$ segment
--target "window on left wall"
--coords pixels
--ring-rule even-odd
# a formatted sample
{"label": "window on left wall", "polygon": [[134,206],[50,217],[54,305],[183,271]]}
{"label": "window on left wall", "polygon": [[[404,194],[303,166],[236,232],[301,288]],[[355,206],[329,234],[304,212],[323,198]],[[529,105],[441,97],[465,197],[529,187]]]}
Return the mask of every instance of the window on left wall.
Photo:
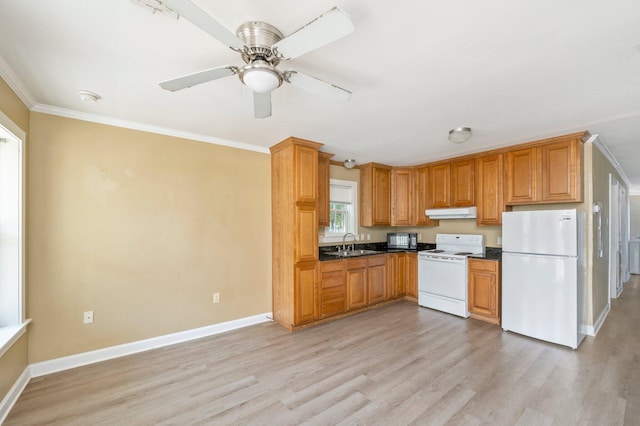
{"label": "window on left wall", "polygon": [[24,133],[4,115],[0,112],[0,353],[24,331],[25,320],[24,313],[24,189],[23,183],[24,159],[23,142],[25,138]]}

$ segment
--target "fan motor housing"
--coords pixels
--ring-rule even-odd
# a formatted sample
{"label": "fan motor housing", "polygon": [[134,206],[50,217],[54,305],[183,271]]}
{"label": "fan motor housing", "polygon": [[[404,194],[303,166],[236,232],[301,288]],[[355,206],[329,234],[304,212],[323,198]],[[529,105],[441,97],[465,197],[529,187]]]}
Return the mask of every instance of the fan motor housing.
{"label": "fan motor housing", "polygon": [[251,63],[257,59],[261,59],[269,63],[274,66],[279,63],[279,59],[273,53],[271,47],[276,43],[284,38],[284,35],[274,26],[264,22],[256,21],[250,21],[243,24],[237,29],[236,34],[245,44],[246,48],[241,52],[243,60],[248,64]]}

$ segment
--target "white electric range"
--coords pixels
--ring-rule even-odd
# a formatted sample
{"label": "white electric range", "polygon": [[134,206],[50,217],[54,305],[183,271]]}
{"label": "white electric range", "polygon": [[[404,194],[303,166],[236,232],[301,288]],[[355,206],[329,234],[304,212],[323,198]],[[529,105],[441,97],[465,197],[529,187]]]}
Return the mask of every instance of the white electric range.
{"label": "white electric range", "polygon": [[467,270],[467,259],[469,255],[484,253],[484,236],[467,234],[436,234],[436,248],[418,252],[418,304],[425,307],[435,309],[463,317],[469,317],[467,298],[468,291]]}

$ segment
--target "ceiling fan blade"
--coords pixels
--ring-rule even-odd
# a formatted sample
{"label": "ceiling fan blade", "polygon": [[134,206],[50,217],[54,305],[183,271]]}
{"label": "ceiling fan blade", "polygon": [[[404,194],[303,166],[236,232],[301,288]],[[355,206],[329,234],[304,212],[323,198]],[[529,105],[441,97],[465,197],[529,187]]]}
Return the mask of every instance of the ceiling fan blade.
{"label": "ceiling fan blade", "polygon": [[286,60],[295,58],[326,45],[343,37],[354,31],[354,27],[353,23],[348,15],[337,6],[317,18],[282,40],[271,46]]}
{"label": "ceiling fan blade", "polygon": [[233,33],[212,17],[189,0],[161,0],[161,3],[173,10],[179,15],[183,17],[224,44],[233,49],[242,50],[245,44]]}
{"label": "ceiling fan blade", "polygon": [[266,118],[271,116],[272,109],[271,104],[271,93],[269,92],[263,93],[253,92],[254,100],[254,114],[255,118]]}
{"label": "ceiling fan blade", "polygon": [[202,71],[190,74],[159,83],[159,85],[164,89],[173,92],[187,88],[210,81],[232,75],[237,72],[237,68],[232,66],[223,66]]}
{"label": "ceiling fan blade", "polygon": [[287,71],[286,76],[286,81],[299,88],[320,96],[321,96],[342,101],[346,101],[350,99],[352,93],[349,91],[329,83],[323,81],[315,77],[295,71]]}

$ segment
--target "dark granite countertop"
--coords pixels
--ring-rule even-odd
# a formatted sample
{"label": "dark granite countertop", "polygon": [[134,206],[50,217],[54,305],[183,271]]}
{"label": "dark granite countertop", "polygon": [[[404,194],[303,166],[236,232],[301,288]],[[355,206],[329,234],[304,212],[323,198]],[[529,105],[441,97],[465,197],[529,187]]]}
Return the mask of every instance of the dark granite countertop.
{"label": "dark granite countertop", "polygon": [[500,261],[501,261],[502,252],[502,248],[486,247],[485,249],[485,253],[483,254],[471,255],[470,257],[489,260]]}
{"label": "dark granite countertop", "polygon": [[[416,250],[387,249],[387,242],[381,242],[377,243],[369,243],[355,244],[355,250],[374,250],[382,253],[371,254],[350,258],[358,258],[378,255],[384,253],[394,253],[403,252],[416,253],[419,251],[433,249],[435,248],[435,244],[431,243],[418,243],[418,246]],[[327,252],[336,251],[336,246],[340,245],[342,244],[335,244],[337,245],[319,247],[319,260],[322,261],[344,259],[344,258],[326,254]]]}

